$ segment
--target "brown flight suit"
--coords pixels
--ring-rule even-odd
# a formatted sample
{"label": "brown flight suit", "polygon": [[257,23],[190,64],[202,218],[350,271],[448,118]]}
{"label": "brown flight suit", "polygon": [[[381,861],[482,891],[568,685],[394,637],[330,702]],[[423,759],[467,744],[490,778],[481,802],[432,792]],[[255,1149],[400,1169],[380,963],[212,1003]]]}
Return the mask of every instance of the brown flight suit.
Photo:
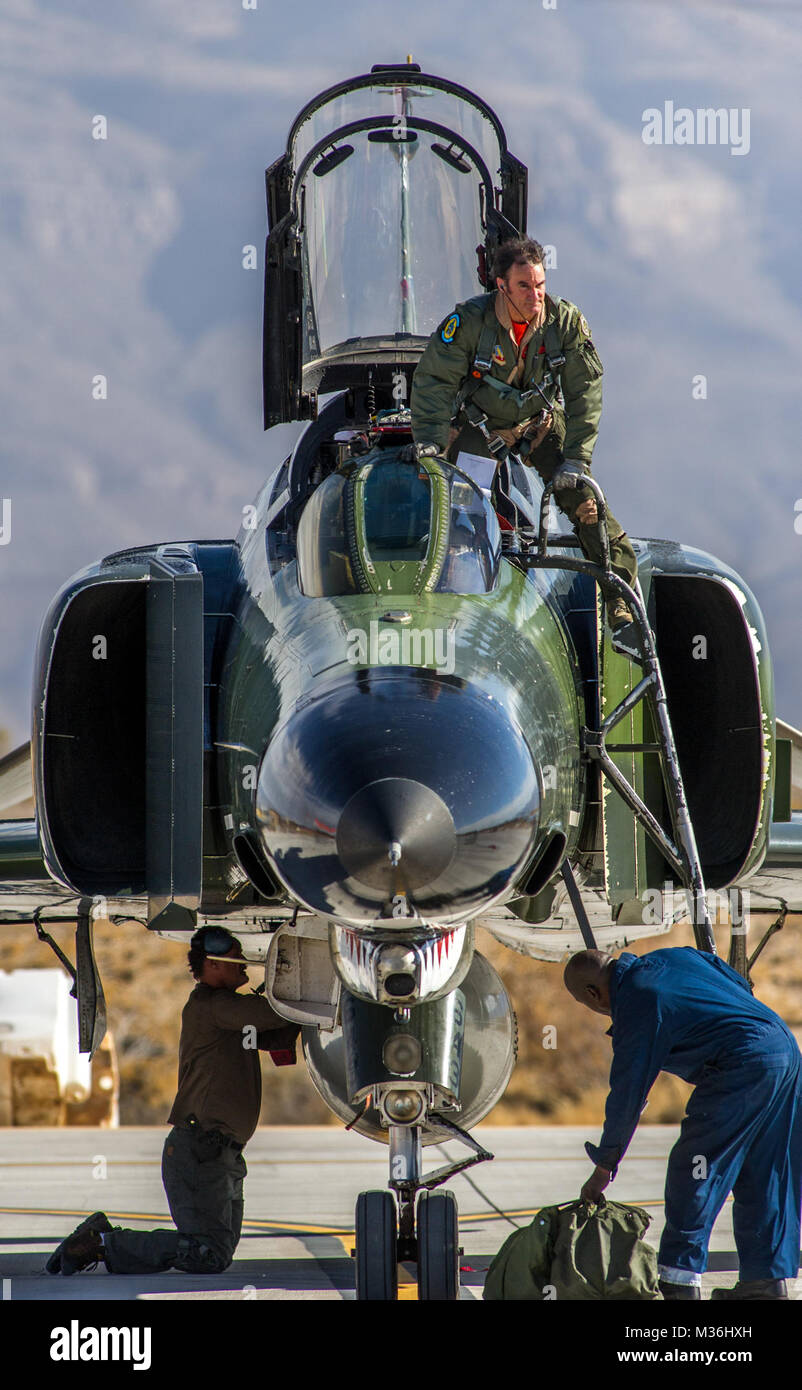
{"label": "brown flight suit", "polygon": [[247,1171],[241,1151],[258,1124],[261,1100],[259,1049],[279,1050],[293,1045],[299,1029],[280,1018],[261,997],[198,983],[184,1006],[179,1051],[179,1085],[169,1119],[174,1127],[166,1138],[162,1159],[162,1178],[176,1230],[163,1229],[144,1232],[116,1228],[104,1236],[104,1260],[111,1273],[142,1274],[174,1268],[191,1273],[219,1273],[230,1264],[240,1236],[243,1213],[243,1180]]}

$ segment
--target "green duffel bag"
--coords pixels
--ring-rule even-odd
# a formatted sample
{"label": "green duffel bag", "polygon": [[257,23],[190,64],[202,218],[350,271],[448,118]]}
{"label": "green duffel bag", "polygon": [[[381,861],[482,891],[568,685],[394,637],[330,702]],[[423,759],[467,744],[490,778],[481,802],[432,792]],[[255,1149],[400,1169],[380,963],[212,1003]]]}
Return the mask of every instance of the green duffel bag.
{"label": "green duffel bag", "polygon": [[560,1206],[543,1208],[529,1226],[513,1233],[502,1246],[488,1270],[483,1296],[487,1300],[659,1300],[656,1252],[642,1240],[651,1220],[642,1208],[606,1200],[603,1196],[597,1206],[576,1201]]}

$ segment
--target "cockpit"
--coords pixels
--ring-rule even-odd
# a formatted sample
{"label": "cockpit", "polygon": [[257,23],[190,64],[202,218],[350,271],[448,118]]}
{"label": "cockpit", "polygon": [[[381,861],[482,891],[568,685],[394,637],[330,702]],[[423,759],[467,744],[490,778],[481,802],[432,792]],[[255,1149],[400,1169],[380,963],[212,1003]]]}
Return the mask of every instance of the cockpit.
{"label": "cockpit", "polygon": [[498,240],[516,233],[526,222],[526,169],[507,149],[505,134],[495,113],[471,91],[408,64],[374,70],[320,94],[302,110],[290,130],[286,154],[267,171],[269,233],[265,265],[264,381],[266,426],[315,416],[317,396],[410,372],[439,321],[457,303],[489,287],[488,266]]}
{"label": "cockpit", "polygon": [[491,504],[468,477],[439,458],[405,462],[398,450],[377,449],[325,479],[307,501],[298,523],[297,548],[299,588],[309,598],[365,593],[408,595],[427,593],[480,594],[491,592],[497,581],[501,549],[500,529]]}
{"label": "cockpit", "polygon": [[269,233],[265,257],[264,380],[266,427],[292,421],[310,421],[272,487],[267,518],[267,557],[273,573],[297,557],[300,590],[309,597],[355,594],[488,593],[497,585],[501,550],[499,524],[489,497],[467,471],[440,458],[403,461],[402,446],[411,442],[410,396],[413,373],[432,331],[453,306],[493,285],[488,270],[497,243],[526,225],[527,170],[507,149],[505,133],[493,111],[471,91],[410,64],[382,67],[329,89],[304,107],[290,129],[286,154],[267,171]]}

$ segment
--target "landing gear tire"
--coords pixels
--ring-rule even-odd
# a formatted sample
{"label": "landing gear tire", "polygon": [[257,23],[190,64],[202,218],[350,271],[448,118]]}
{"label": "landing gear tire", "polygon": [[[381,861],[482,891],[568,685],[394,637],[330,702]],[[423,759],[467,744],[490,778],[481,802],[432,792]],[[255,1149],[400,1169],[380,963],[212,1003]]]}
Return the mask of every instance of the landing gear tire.
{"label": "landing gear tire", "polygon": [[457,1204],[453,1193],[433,1193],[421,1192],[417,1207],[418,1295],[420,1301],[457,1301],[459,1294],[459,1257]]}
{"label": "landing gear tire", "polygon": [[395,1200],[390,1192],[384,1191],[362,1192],[357,1199],[355,1222],[356,1270],[356,1297],[358,1301],[396,1301],[398,1281],[397,1262],[397,1212]]}

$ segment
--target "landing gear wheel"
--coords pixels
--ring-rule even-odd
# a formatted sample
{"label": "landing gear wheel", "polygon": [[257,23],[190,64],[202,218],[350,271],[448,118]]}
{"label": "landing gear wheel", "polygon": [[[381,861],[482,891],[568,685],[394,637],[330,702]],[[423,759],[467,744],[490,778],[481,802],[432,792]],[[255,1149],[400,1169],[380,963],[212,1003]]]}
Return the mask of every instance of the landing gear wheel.
{"label": "landing gear wheel", "polygon": [[356,1296],[358,1301],[395,1301],[397,1297],[398,1278],[397,1269],[397,1213],[395,1200],[389,1191],[372,1191],[359,1194],[357,1199],[355,1223],[356,1267]]}
{"label": "landing gear wheel", "polygon": [[418,1293],[421,1301],[456,1301],[459,1295],[459,1260],[457,1204],[453,1193],[432,1193],[422,1192],[417,1205]]}

